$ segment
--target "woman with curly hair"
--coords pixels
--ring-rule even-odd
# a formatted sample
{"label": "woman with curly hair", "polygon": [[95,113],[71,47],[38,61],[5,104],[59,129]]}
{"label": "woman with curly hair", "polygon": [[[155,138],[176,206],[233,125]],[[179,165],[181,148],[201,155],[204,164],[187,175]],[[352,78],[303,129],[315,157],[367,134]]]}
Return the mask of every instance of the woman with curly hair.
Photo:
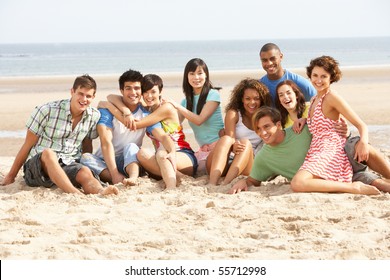
{"label": "woman with curly hair", "polygon": [[207,162],[207,170],[210,176],[209,184],[217,185],[220,178],[225,176],[222,185],[228,184],[235,178],[241,174],[245,175],[249,175],[253,162],[254,154],[261,146],[261,138],[254,132],[252,121],[252,117],[257,110],[262,106],[271,106],[272,101],[267,87],[259,81],[254,79],[246,78],[238,83],[234,88],[230,96],[230,100],[225,109],[225,134],[218,141],[214,149],[210,154],[211,160]]}
{"label": "woman with curly hair", "polygon": [[338,134],[333,128],[333,123],[339,120],[342,115],[358,129],[360,136],[360,140],[355,147],[355,157],[358,162],[366,162],[369,158],[368,130],[366,125],[347,103],[344,99],[331,89],[331,84],[340,80],[342,74],[337,61],[333,58],[329,56],[322,56],[312,60],[307,68],[307,74],[317,91],[317,95],[311,100],[307,122],[312,138],[310,147],[303,164],[291,182],[292,191],[303,192],[337,192],[367,194],[380,194],[379,190],[373,186],[368,185],[360,182],[352,182],[352,168],[349,160],[344,148],[346,139]]}

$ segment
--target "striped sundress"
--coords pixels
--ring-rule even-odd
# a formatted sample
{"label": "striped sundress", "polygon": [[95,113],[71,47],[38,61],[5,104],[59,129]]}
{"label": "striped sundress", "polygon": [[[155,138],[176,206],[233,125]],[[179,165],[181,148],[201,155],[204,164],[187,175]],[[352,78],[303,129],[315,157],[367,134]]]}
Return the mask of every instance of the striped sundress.
{"label": "striped sundress", "polygon": [[[307,120],[308,128],[312,135],[312,141],[304,162],[300,169],[301,170],[306,170],[312,174],[327,180],[335,181],[348,182],[352,182],[352,168],[345,151],[344,150],[346,139],[338,134],[333,128],[333,124],[335,121],[325,117],[322,111],[322,103],[324,98],[329,92],[322,96],[314,109],[312,117],[310,114],[311,108],[309,110],[309,115]],[[313,99],[310,107],[312,107],[315,99]]]}

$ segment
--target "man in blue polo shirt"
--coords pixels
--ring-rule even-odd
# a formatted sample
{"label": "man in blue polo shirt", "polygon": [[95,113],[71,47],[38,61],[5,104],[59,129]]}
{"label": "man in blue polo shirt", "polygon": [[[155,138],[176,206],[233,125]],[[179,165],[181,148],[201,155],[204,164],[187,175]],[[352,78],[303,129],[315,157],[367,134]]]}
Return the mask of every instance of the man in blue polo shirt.
{"label": "man in blue polo shirt", "polygon": [[259,54],[262,66],[266,73],[267,74],[260,78],[260,82],[264,83],[268,88],[272,97],[273,103],[275,105],[275,98],[277,98],[276,92],[276,88],[279,83],[285,80],[291,80],[296,83],[305,97],[306,101],[310,101],[311,98],[316,95],[316,91],[309,80],[297,74],[291,72],[287,70],[282,67],[283,54],[277,45],[273,43],[266,43],[261,49]]}

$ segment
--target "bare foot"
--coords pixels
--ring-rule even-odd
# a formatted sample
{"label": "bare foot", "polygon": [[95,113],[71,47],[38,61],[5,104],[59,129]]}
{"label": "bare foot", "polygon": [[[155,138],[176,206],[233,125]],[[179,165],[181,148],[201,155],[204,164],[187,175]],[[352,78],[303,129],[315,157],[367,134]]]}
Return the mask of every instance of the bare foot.
{"label": "bare foot", "polygon": [[217,193],[219,190],[219,186],[217,185],[212,184],[208,183],[205,187],[207,188],[209,193]]}
{"label": "bare foot", "polygon": [[206,185],[206,187],[216,188],[218,185],[219,184],[210,183],[210,180]]}
{"label": "bare foot", "polygon": [[136,186],[139,184],[137,178],[125,178],[122,182],[125,187],[129,187]]}
{"label": "bare foot", "polygon": [[179,171],[176,171],[176,186],[179,187],[179,186],[182,182],[185,175]]}
{"label": "bare foot", "polygon": [[359,182],[353,182],[352,184],[353,192],[351,193],[370,195],[377,195],[381,194],[379,190],[376,187]]}
{"label": "bare foot", "polygon": [[176,177],[175,180],[170,180],[169,184],[167,184],[162,180],[164,182],[165,186],[164,192],[165,191],[169,191],[173,190],[177,188]]}
{"label": "bare foot", "polygon": [[110,195],[115,194],[113,195],[118,195],[119,191],[118,188],[112,185],[108,185],[108,186],[102,189],[99,193],[103,195]]}
{"label": "bare foot", "polygon": [[178,187],[183,183],[187,181],[190,181],[194,178],[192,177],[182,173],[179,171],[177,171],[176,174],[176,186]]}
{"label": "bare foot", "polygon": [[175,187],[166,187],[164,191],[168,192],[171,191],[175,190],[177,188]]}

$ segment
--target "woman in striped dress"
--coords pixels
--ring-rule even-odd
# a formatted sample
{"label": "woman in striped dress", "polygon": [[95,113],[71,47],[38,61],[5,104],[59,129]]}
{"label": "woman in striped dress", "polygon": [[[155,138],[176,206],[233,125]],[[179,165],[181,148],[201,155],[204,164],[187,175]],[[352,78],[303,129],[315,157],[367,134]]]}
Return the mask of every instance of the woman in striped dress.
{"label": "woman in striped dress", "polygon": [[341,114],[358,129],[361,139],[356,145],[356,151],[355,156],[359,162],[367,161],[369,156],[368,135],[367,127],[364,123],[344,100],[334,91],[330,87],[331,84],[340,80],[342,74],[338,66],[338,62],[334,58],[327,56],[323,56],[312,60],[307,68],[307,74],[317,91],[317,95],[311,100],[307,122],[310,131],[313,136],[310,148],[302,166],[291,182],[291,186],[294,191],[303,192],[338,192],[368,194],[380,194],[379,190],[375,187],[358,182],[352,182],[352,168],[344,149],[346,139],[342,137],[334,131],[333,124],[340,119]]}

